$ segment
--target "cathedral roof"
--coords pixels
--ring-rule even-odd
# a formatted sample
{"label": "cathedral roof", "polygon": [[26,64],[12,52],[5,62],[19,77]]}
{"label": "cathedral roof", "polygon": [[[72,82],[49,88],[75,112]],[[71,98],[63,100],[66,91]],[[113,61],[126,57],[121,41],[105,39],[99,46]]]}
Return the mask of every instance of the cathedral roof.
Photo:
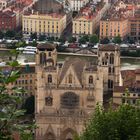
{"label": "cathedral roof", "polygon": [[103,45],[99,45],[99,51],[116,51],[120,50],[120,47],[118,45],[112,44],[101,44]]}
{"label": "cathedral roof", "polygon": [[63,68],[60,75],[60,82],[61,82],[66,74],[66,73],[70,66],[72,66],[76,74],[76,75],[82,85],[82,73],[84,69],[84,65],[85,66],[87,62],[85,60],[78,58],[74,58],[72,59],[67,59],[64,63]]}

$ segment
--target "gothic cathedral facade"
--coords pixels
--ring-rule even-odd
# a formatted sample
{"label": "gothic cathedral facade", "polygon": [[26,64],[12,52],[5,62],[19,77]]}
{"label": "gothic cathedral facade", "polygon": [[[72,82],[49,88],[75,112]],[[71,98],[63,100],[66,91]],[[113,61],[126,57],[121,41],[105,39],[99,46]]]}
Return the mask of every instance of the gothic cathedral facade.
{"label": "gothic cathedral facade", "polygon": [[104,96],[108,91],[113,90],[114,85],[119,85],[120,63],[120,55],[119,46],[113,45],[103,45],[99,46],[98,51],[98,60],[96,64],[79,58],[68,58],[63,62],[59,62],[57,58],[57,53],[56,46],[52,44],[39,44],[37,48],[36,59],[36,93],[35,97],[36,101],[36,110],[35,115],[36,123],[38,127],[35,134],[36,140],[73,140],[73,134],[79,134],[83,131],[85,123],[90,117],[93,113],[95,109],[97,103],[103,106]]}

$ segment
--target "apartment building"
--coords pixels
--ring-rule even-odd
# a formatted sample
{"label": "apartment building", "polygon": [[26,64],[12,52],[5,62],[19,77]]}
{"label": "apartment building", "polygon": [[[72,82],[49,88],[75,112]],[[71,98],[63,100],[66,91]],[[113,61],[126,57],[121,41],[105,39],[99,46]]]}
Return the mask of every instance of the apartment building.
{"label": "apartment building", "polygon": [[123,39],[127,36],[129,32],[128,19],[124,18],[113,17],[113,18],[106,19],[102,19],[100,22],[100,39],[106,38],[106,37],[111,39],[119,35],[121,35],[119,36]]}
{"label": "apartment building", "polygon": [[123,77],[123,85],[121,86],[116,86],[114,87],[113,98],[113,103],[118,104],[118,105],[124,103],[128,103],[133,105],[137,105],[138,101],[139,103],[140,97],[140,69],[136,69],[138,70],[127,70],[123,71],[122,75]]}
{"label": "apartment building", "polygon": [[140,41],[140,10],[136,12],[134,16],[129,19],[130,33],[130,38],[131,38],[136,41]]}
{"label": "apartment building", "polygon": [[8,30],[12,30],[16,29],[16,14],[14,12],[7,10],[9,11],[2,12],[4,11],[0,11],[0,30],[7,31]]}
{"label": "apartment building", "polygon": [[0,10],[2,10],[6,8],[11,5],[14,1],[15,0],[0,0]]}
{"label": "apartment building", "polygon": [[72,11],[78,11],[76,12],[80,11],[80,9],[86,5],[89,1],[90,0],[68,0],[69,5]]}
{"label": "apartment building", "polygon": [[[96,4],[90,3],[88,5],[83,8],[82,8],[77,17],[74,18],[73,21],[72,33],[74,37],[77,37],[83,35],[92,35],[97,29],[99,25],[100,21],[100,20],[109,8],[110,6],[111,5],[107,3],[101,7],[98,7]],[[95,7],[97,8],[92,8]],[[99,3],[98,5],[100,5]]]}
{"label": "apartment building", "polygon": [[37,33],[37,35],[45,35],[49,37],[53,36],[56,37],[60,37],[62,33],[66,27],[66,14],[56,14],[58,13],[44,14],[32,13],[28,14],[28,12],[26,15],[26,12],[23,16],[22,21],[22,30],[24,35],[27,36],[31,35],[33,33]]}

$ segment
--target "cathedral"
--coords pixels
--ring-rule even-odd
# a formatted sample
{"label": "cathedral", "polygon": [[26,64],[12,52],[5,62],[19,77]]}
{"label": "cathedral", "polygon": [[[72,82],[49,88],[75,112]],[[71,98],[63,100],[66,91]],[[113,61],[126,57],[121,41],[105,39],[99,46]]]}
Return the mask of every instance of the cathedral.
{"label": "cathedral", "polygon": [[103,106],[104,99],[104,95],[113,90],[113,87],[119,85],[120,65],[120,50],[119,46],[110,44],[106,45],[99,45],[98,50],[98,55],[97,62],[93,63],[79,58],[66,58],[64,62],[59,62],[57,58],[57,54],[56,45],[47,43],[45,44],[41,44],[37,46],[36,61],[36,96],[35,94],[36,100],[36,110],[35,115],[36,123],[38,127],[35,134],[36,140],[73,140],[73,136],[76,134],[80,134],[83,130],[86,122],[94,112],[97,103]]}

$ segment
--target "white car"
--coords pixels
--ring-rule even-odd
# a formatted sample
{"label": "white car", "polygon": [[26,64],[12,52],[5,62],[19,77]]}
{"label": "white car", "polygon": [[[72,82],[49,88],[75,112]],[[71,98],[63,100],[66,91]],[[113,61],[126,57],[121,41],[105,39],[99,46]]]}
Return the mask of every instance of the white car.
{"label": "white car", "polygon": [[9,39],[5,41],[8,43],[12,43],[14,41]]}
{"label": "white car", "polygon": [[81,44],[81,47],[84,48],[88,47],[88,44]]}

